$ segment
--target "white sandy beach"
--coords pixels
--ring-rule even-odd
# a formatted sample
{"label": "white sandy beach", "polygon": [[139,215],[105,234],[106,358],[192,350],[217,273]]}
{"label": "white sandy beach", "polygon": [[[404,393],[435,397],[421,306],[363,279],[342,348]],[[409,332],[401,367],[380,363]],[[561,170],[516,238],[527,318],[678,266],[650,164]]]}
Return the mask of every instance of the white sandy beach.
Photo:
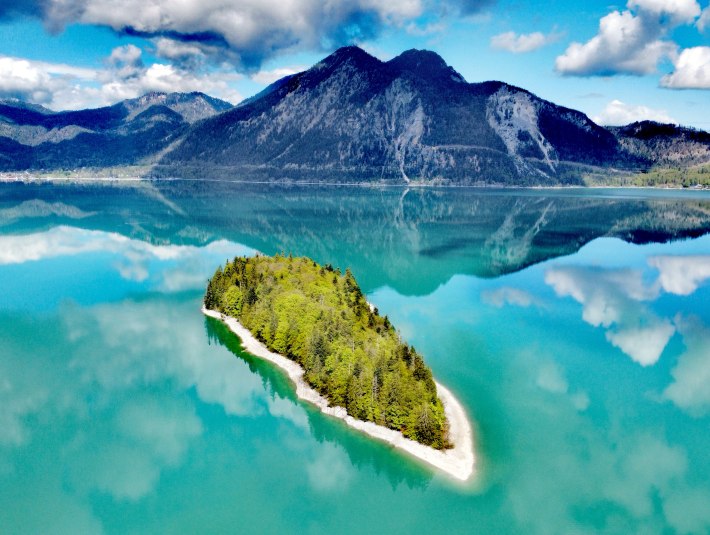
{"label": "white sandy beach", "polygon": [[322,412],[340,419],[350,426],[406,452],[459,480],[465,481],[472,475],[475,463],[471,425],[462,406],[450,391],[437,382],[437,392],[444,405],[445,413],[450,425],[449,435],[454,447],[448,450],[437,450],[406,438],[399,432],[373,423],[358,420],[347,414],[343,407],[331,407],[326,399],[307,384],[303,378],[304,370],[295,362],[281,355],[270,351],[235,319],[203,307],[202,312],[206,315],[224,322],[241,340],[243,348],[249,353],[272,363],[284,370],[295,385],[297,396],[317,406]]}

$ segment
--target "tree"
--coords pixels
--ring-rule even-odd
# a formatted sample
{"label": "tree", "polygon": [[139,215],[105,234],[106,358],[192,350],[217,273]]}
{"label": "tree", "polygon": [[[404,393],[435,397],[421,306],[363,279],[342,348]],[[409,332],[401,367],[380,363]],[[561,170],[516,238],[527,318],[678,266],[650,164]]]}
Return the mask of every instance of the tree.
{"label": "tree", "polygon": [[204,299],[205,306],[236,318],[270,349],[298,362],[304,368],[306,381],[333,404],[343,406],[350,415],[401,431],[405,436],[437,448],[447,447],[447,423],[431,372],[417,352],[400,338],[387,317],[381,317],[377,308],[371,311],[351,271],[347,269],[344,274],[329,264],[324,267],[307,258],[279,255],[274,257],[236,257],[222,268],[218,268],[208,283]]}

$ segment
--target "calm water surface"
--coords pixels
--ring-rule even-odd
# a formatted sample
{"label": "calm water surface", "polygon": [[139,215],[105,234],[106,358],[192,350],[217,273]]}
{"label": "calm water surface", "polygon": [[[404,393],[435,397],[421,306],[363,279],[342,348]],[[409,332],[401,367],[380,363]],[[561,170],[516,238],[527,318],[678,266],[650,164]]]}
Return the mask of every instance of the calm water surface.
{"label": "calm water surface", "polygon": [[[706,533],[710,532],[710,236],[710,195],[700,192],[653,192],[618,190],[510,191],[247,187],[213,183],[167,183],[149,186],[0,185],[0,532],[4,534],[183,533]],[[477,476],[463,487],[379,443],[363,437],[299,401],[281,373],[243,353],[233,335],[198,312],[206,278],[227,258],[256,251],[301,254],[344,268],[350,266],[369,298],[425,356],[437,377],[457,394],[475,422]]]}

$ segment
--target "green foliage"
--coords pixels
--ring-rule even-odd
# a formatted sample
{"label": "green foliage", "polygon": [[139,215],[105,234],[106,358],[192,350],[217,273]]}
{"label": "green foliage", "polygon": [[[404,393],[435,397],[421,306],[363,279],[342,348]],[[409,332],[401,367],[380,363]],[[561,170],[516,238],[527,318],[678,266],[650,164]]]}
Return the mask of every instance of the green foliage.
{"label": "green foliage", "polygon": [[310,259],[279,256],[238,257],[217,270],[209,282],[204,299],[205,306],[236,318],[270,349],[298,362],[304,369],[306,381],[334,405],[342,406],[355,418],[376,423],[402,432],[407,437],[439,449],[450,447],[447,437],[447,423],[431,372],[414,348],[403,342],[386,317],[381,317],[376,309],[371,309],[349,269],[344,274],[330,265],[320,266]]}
{"label": "green foliage", "polygon": [[591,176],[585,176],[585,185],[592,186],[625,186],[648,187],[673,187],[694,188],[699,187],[706,188],[710,187],[710,164],[689,166],[655,166],[645,172],[620,174],[614,177],[608,176],[595,177]]}

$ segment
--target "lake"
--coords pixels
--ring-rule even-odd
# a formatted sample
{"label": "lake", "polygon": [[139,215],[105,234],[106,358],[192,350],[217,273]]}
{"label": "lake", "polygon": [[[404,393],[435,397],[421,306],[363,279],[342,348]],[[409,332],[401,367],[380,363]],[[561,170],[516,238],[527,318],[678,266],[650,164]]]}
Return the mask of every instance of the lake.
{"label": "lake", "polygon": [[[0,184],[0,530],[3,534],[186,533],[620,533],[707,533],[710,529],[710,221],[710,192],[635,190],[512,190],[297,187],[200,182],[97,184]],[[424,356],[437,378],[457,395],[473,421],[477,462],[475,478],[462,485],[298,401],[288,380],[276,369],[242,352],[238,340],[219,323],[204,317],[199,309],[207,278],[229,257],[257,252],[302,255],[352,271],[369,299]]]}

